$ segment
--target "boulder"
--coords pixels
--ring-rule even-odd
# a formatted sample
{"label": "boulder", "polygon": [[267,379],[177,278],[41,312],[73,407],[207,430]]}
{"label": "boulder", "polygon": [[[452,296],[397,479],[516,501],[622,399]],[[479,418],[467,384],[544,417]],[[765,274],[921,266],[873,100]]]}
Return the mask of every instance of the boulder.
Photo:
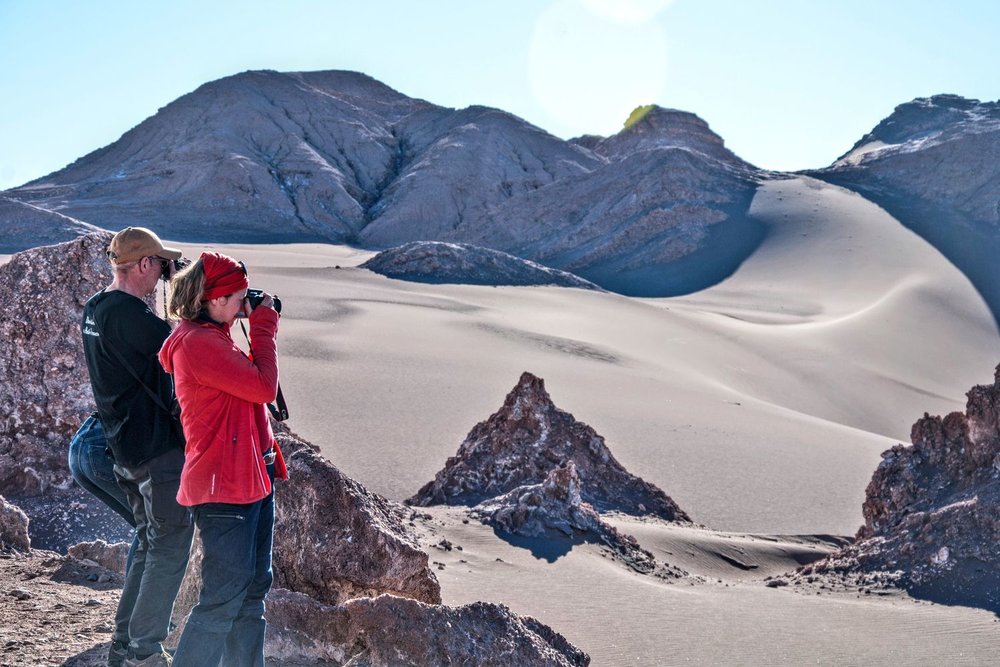
{"label": "boulder", "polygon": [[542,484],[552,471],[572,460],[580,480],[580,497],[599,511],[617,510],[635,516],[652,515],[670,521],[690,521],[688,515],[659,488],[629,473],[612,455],[603,438],[590,427],[555,406],[545,389],[543,380],[525,371],[498,411],[472,429],[454,456],[449,458],[441,471],[406,502],[412,505],[473,505],[508,492],[522,485]]}
{"label": "boulder", "polygon": [[0,356],[0,403],[6,407],[0,419],[0,492],[10,495],[41,494],[51,486],[64,487],[71,483],[66,458],[68,443],[88,412],[93,411],[93,399],[81,344],[80,323],[84,305],[90,296],[111,281],[111,270],[104,253],[112,235],[106,232],[94,232],[62,244],[37,248],[15,254],[0,269],[0,302],[5,304],[5,316],[0,319],[0,337],[6,344],[6,353]]}
{"label": "boulder", "polygon": [[421,667],[429,665],[477,665],[483,667],[511,667],[538,666],[565,667],[590,665],[589,657],[552,629],[531,617],[519,617],[502,605],[479,602],[457,608],[423,603],[415,600],[384,595],[373,598],[358,598],[336,606],[326,605],[304,595],[278,590],[268,598],[268,620],[267,653],[270,657],[303,662],[311,661],[355,667]]}
{"label": "boulder", "polygon": [[[289,469],[289,480],[275,483],[275,524],[273,554],[274,585],[329,605],[335,605],[356,597],[380,595],[386,593],[434,604],[441,603],[440,586],[406,521],[412,511],[369,491],[363,485],[347,477],[318,453],[318,448],[293,434],[283,424],[275,424],[276,435]],[[175,604],[174,621],[180,632],[189,611],[197,602],[200,586],[201,544],[196,537],[188,570]]]}
{"label": "boulder", "polygon": [[26,514],[19,508],[0,496],[0,551],[9,551],[13,550],[25,552],[30,551],[31,546],[28,532],[29,520]]}

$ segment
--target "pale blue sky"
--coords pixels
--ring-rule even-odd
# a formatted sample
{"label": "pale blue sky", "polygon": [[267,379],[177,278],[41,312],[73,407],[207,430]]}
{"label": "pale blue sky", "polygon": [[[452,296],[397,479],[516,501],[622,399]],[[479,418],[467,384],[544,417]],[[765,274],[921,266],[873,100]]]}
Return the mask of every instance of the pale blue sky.
{"label": "pale blue sky", "polygon": [[631,108],[648,102],[698,113],[742,157],[764,168],[790,170],[828,165],[899,104],[921,96],[948,92],[989,101],[1000,98],[1000,3],[983,0],[527,0],[400,0],[142,1],[0,0],[0,189],[15,186],[55,170],[112,141],[169,102],[205,82],[249,69],[303,70],[348,69],[365,72],[405,94],[454,108],[477,104],[501,107],[561,137],[615,133]]}

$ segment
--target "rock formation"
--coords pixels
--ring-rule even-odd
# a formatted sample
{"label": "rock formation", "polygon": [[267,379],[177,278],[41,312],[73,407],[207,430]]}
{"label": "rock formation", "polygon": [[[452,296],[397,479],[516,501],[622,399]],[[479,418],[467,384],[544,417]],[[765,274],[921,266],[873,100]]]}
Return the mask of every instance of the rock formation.
{"label": "rock formation", "polygon": [[[761,229],[745,217],[759,172],[724,148],[722,141],[695,115],[655,108],[611,138],[567,143],[504,111],[478,106],[455,110],[408,97],[362,74],[338,71],[286,73],[256,70],[211,82],[173,102],[111,144],[50,175],[4,193],[14,206],[41,208],[107,228],[119,228],[139,219],[166,238],[194,241],[334,241],[386,248],[417,240],[472,243],[565,270],[624,293],[655,295],[683,293],[709,285],[732,272],[760,241]],[[19,222],[25,212],[0,208],[0,226],[11,247],[29,247],[44,239],[67,239],[77,232],[60,217],[36,232]]]}
{"label": "rock formation", "polygon": [[124,575],[125,571],[129,547],[128,543],[121,542],[109,544],[101,538],[93,541],[79,543],[69,547],[67,551],[68,555],[78,560],[92,562],[113,572]]}
{"label": "rock formation", "polygon": [[269,617],[283,619],[269,624],[268,643],[274,656],[292,660],[314,660],[324,664],[381,667],[422,667],[428,665],[478,665],[493,667],[573,667],[590,665],[589,657],[547,626],[530,617],[519,617],[502,605],[479,602],[457,608],[429,605],[417,601],[385,595],[374,598],[357,598],[338,606],[325,605],[305,596],[279,591],[268,598]]}
{"label": "rock formation", "polygon": [[970,279],[990,306],[995,318],[1000,322],[1000,267],[995,260],[1000,250],[1000,102],[982,102],[953,95],[937,95],[900,105],[848,152],[827,168],[810,173],[815,177],[853,189],[878,204],[937,248]]}
{"label": "rock formation", "polygon": [[670,521],[689,521],[689,517],[660,489],[627,472],[613,456],[601,436],[590,427],[555,406],[545,389],[543,380],[525,371],[500,410],[473,428],[454,457],[450,457],[442,470],[407,502],[414,505],[463,504],[471,505],[507,493],[520,486],[543,483],[553,470],[573,461],[580,480],[580,497],[600,511],[615,510],[638,516],[651,515]]}
{"label": "rock formation", "polygon": [[658,565],[653,555],[639,545],[635,538],[623,533],[604,521],[592,506],[582,500],[580,493],[580,481],[574,461],[570,460],[565,466],[553,470],[541,484],[521,486],[504,495],[482,502],[470,511],[471,516],[506,533],[528,537],[583,539],[605,545],[619,559],[638,572],[648,574],[656,572],[662,576],[678,577],[685,575],[683,571]]}
{"label": "rock formation", "polygon": [[71,484],[66,458],[69,440],[94,405],[81,343],[80,322],[85,302],[91,295],[110,282],[110,267],[103,253],[112,235],[105,232],[87,234],[73,241],[39,248],[16,254],[0,268],[0,303],[4,304],[4,317],[0,319],[0,336],[7,349],[0,359],[0,404],[6,406],[0,419],[0,492],[9,495],[40,494],[52,486],[65,487]]}
{"label": "rock formation", "polygon": [[826,559],[803,569],[806,574],[829,572],[885,574],[918,596],[945,603],[968,604],[1000,611],[1000,366],[993,384],[970,389],[965,413],[954,412],[943,418],[926,415],[914,424],[911,435],[912,446],[898,445],[886,451],[867,488],[863,511],[865,525],[858,531],[857,542]]}
{"label": "rock formation", "polygon": [[337,604],[349,598],[387,593],[436,604],[441,602],[440,587],[428,564],[428,559],[406,524],[411,510],[368,491],[363,485],[345,476],[332,464],[317,453],[317,448],[289,433],[279,433],[278,438],[289,468],[290,481],[277,483],[274,563],[276,584],[294,591],[305,593],[326,604]]}
{"label": "rock formation", "polygon": [[557,270],[495,250],[464,244],[427,241],[416,241],[381,252],[360,266],[390,278],[429,283],[450,283],[484,285],[551,285],[589,289],[601,289],[592,283],[567,272]]}
{"label": "rock formation", "polygon": [[7,502],[4,497],[0,495],[0,552],[14,550],[28,552],[31,547],[28,531],[29,521],[28,517],[20,508]]}

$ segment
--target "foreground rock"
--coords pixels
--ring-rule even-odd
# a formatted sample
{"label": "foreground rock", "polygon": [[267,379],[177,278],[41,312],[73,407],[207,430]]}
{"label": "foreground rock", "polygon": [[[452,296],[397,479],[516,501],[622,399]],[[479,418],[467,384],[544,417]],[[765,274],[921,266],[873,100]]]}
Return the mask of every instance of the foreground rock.
{"label": "foreground rock", "polygon": [[85,417],[94,407],[81,341],[80,321],[86,300],[111,280],[110,267],[104,255],[111,233],[92,233],[66,243],[38,248],[16,254],[0,268],[0,303],[4,303],[4,315],[0,320],[0,340],[4,341],[5,351],[0,357],[0,405],[5,406],[0,418],[0,492],[9,495],[37,495],[52,487],[67,487],[70,483],[66,456],[69,440]]}
{"label": "foreground rock", "polygon": [[124,575],[126,567],[127,558],[130,544],[122,542],[110,544],[101,539],[88,542],[82,542],[68,548],[68,555],[78,560],[94,563],[118,574]]}
{"label": "foreground rock", "polygon": [[424,506],[436,504],[472,505],[509,492],[521,485],[542,484],[553,470],[573,460],[580,481],[580,497],[599,511],[616,510],[636,516],[653,515],[669,521],[690,521],[689,517],[659,488],[631,474],[614,458],[601,436],[590,427],[555,406],[545,389],[543,380],[525,371],[500,410],[473,428],[454,457],[450,457],[435,479],[419,490],[407,503]]}
{"label": "foreground rock", "polygon": [[[441,604],[440,586],[406,521],[411,510],[370,492],[361,484],[345,476],[332,464],[318,454],[318,448],[292,434],[284,425],[276,425],[277,436],[288,466],[290,479],[275,484],[275,525],[273,555],[274,585],[309,597],[321,603],[336,605],[356,597],[386,594],[414,599],[431,604]],[[189,568],[177,598],[173,616],[178,638],[189,611],[197,602],[200,585],[201,546],[196,539]]]}
{"label": "foreground rock", "polygon": [[925,416],[912,427],[912,446],[899,445],[886,452],[867,489],[863,510],[865,524],[859,531],[856,543],[802,570],[803,574],[826,573],[863,573],[880,582],[891,581],[918,596],[949,604],[965,604],[1000,611],[1000,366],[993,384],[970,389],[965,413],[953,412],[944,418]]}
{"label": "foreground rock", "polygon": [[580,483],[575,464],[571,459],[565,466],[552,471],[543,483],[519,487],[502,496],[485,501],[470,510],[471,516],[506,533],[533,538],[580,539],[603,544],[620,560],[639,573],[646,574],[656,573],[661,576],[680,577],[687,573],[675,568],[658,565],[653,554],[642,548],[634,537],[623,533],[601,519],[600,515],[587,503],[583,502],[580,493]]}
{"label": "foreground rock", "polygon": [[380,667],[422,667],[432,665],[476,665],[486,667],[565,667],[590,665],[589,657],[547,626],[530,617],[518,617],[505,606],[480,602],[457,608],[429,605],[417,601],[384,595],[376,598],[359,598],[338,606],[324,605],[304,596],[281,591],[268,599],[269,615],[282,617],[294,631],[276,628],[273,620],[267,642],[286,659],[329,661],[322,664]]}
{"label": "foreground rock", "polygon": [[19,508],[0,496],[0,552],[13,550],[25,552],[30,551],[31,546],[28,532],[29,520],[26,514]]}
{"label": "foreground rock", "polygon": [[428,283],[451,283],[481,285],[549,285],[599,290],[598,286],[570,273],[557,270],[495,250],[464,244],[423,241],[405,244],[382,252],[365,262],[361,267],[391,278]]}

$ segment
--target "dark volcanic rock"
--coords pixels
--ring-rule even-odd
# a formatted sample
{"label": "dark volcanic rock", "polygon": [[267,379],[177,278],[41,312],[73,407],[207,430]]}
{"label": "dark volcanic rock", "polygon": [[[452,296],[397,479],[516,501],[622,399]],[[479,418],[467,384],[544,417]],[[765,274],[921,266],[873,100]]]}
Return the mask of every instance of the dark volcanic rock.
{"label": "dark volcanic rock", "polygon": [[580,493],[580,482],[574,461],[570,460],[565,466],[553,470],[541,484],[521,486],[503,495],[480,503],[469,512],[471,516],[506,533],[528,537],[583,539],[605,545],[619,559],[638,572],[645,574],[656,573],[662,576],[678,577],[686,575],[683,571],[657,564],[653,555],[641,547],[633,536],[623,533],[604,521],[592,506],[582,500]]}
{"label": "dark volcanic rock", "polygon": [[592,283],[569,273],[553,269],[495,250],[464,244],[424,241],[417,241],[384,251],[364,263],[362,267],[391,278],[429,283],[450,283],[484,285],[552,285],[590,289],[601,289]]}
{"label": "dark volcanic rock", "polygon": [[553,470],[573,461],[579,476],[581,498],[601,511],[617,510],[634,515],[654,515],[670,521],[689,521],[688,516],[660,489],[627,472],[613,456],[601,437],[591,428],[555,406],[545,389],[543,380],[525,371],[497,413],[474,427],[460,447],[456,456],[449,458],[444,468],[407,503],[416,505],[449,504],[475,504],[525,485],[543,483]]}
{"label": "dark volcanic rock", "polygon": [[16,254],[0,268],[0,303],[4,303],[4,317],[0,319],[0,337],[5,343],[5,353],[0,356],[0,404],[5,406],[0,421],[0,492],[9,495],[40,494],[51,486],[64,487],[71,483],[66,458],[69,440],[94,405],[81,343],[80,321],[86,299],[110,282],[110,268],[104,253],[112,234],[106,233],[88,234],[70,242],[35,249]]}
{"label": "dark volcanic rock", "polygon": [[351,600],[339,606],[324,605],[304,596],[276,590],[268,599],[268,655],[290,660],[327,661],[322,663],[363,667],[422,667],[430,665],[476,665],[486,667],[586,667],[591,659],[555,631],[533,618],[518,616],[502,605],[479,602],[457,608],[431,605],[387,595]]}
{"label": "dark volcanic rock", "polygon": [[996,318],[1000,321],[1000,265],[994,260],[1000,251],[1000,102],[982,102],[953,95],[937,95],[900,105],[847,153],[826,169],[810,172],[813,176],[857,191],[878,204],[937,248],[967,275],[989,304]]}
{"label": "dark volcanic rock", "polygon": [[863,510],[865,524],[859,531],[856,543],[807,568],[806,572],[853,572],[886,574],[916,595],[945,603],[976,605],[1000,612],[1000,366],[994,384],[975,387],[969,391],[966,413],[954,412],[943,418],[926,415],[912,427],[912,446],[899,445],[886,452],[867,489]]}
{"label": "dark volcanic rock", "polygon": [[0,494],[0,552],[14,550],[26,552],[30,550],[31,546],[28,532],[29,520],[27,515],[19,508],[9,502]]}

